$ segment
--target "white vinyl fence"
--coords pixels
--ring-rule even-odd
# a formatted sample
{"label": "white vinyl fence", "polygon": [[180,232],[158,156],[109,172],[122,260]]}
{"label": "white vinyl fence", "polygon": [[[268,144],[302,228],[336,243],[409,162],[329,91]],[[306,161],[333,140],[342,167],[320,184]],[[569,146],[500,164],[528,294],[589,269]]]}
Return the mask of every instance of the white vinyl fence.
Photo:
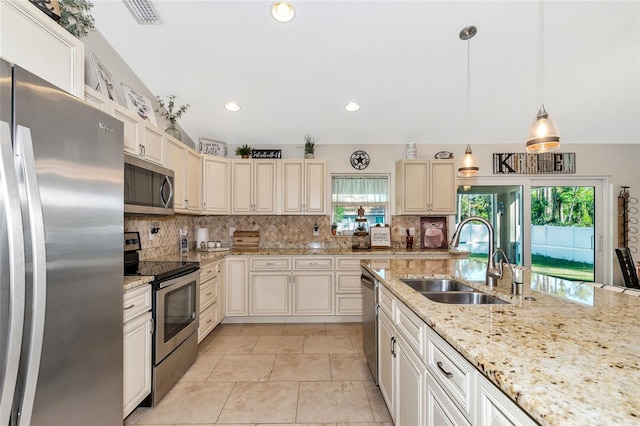
{"label": "white vinyl fence", "polygon": [[[531,227],[531,251],[533,255],[540,255],[558,259],[568,260],[590,264],[594,263],[594,227],[532,226]],[[488,253],[488,230],[483,224],[468,224],[462,229],[459,248],[476,253]]]}

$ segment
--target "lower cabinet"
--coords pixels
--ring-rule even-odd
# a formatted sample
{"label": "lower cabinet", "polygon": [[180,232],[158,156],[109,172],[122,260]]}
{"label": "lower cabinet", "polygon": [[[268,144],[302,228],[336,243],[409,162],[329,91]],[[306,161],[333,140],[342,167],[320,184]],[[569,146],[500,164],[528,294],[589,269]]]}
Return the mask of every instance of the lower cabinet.
{"label": "lower cabinet", "polygon": [[382,285],[379,289],[380,306],[378,320],[378,337],[379,387],[395,425],[400,426],[426,425],[433,426],[449,425],[514,426],[532,426],[536,424],[530,417],[422,320]]}
{"label": "lower cabinet", "polygon": [[224,310],[221,308],[223,297],[222,293],[224,288],[224,259],[202,266],[200,276],[200,316],[198,332],[198,344],[224,319]]}
{"label": "lower cabinet", "polygon": [[124,296],[123,353],[123,420],[151,393],[152,342],[153,324],[151,310],[151,285],[145,285],[125,292]]}
{"label": "lower cabinet", "polygon": [[249,312],[248,305],[248,280],[247,257],[237,256],[230,256],[226,258],[226,284],[225,288],[226,314],[227,317],[240,316],[247,316]]}
{"label": "lower cabinet", "polygon": [[324,272],[320,271],[316,272],[293,273],[293,315],[334,315],[334,291],[333,272]]}

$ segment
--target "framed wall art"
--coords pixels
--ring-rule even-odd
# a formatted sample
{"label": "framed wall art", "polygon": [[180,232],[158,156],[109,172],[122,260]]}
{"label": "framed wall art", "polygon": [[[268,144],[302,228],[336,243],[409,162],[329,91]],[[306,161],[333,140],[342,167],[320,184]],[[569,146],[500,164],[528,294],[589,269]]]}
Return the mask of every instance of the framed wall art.
{"label": "framed wall art", "polygon": [[421,229],[421,248],[426,249],[448,249],[447,228],[447,217],[430,217],[420,217]]}
{"label": "framed wall art", "polygon": [[223,157],[227,157],[227,146],[225,142],[221,142],[201,137],[199,139],[199,151],[203,154]]}
{"label": "framed wall art", "polygon": [[128,109],[134,112],[144,120],[148,121],[155,126],[157,126],[157,122],[151,102],[148,98],[123,83],[122,86],[125,98],[126,105]]}
{"label": "framed wall art", "polygon": [[111,73],[97,57],[92,51],[92,58],[95,71],[98,79],[100,92],[111,100],[119,102],[115,88],[114,81]]}

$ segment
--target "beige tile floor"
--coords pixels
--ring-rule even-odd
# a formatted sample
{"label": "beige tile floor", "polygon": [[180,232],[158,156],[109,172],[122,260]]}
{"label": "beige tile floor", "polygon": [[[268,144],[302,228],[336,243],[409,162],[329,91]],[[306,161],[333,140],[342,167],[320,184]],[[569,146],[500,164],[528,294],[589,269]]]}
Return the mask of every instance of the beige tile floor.
{"label": "beige tile floor", "polygon": [[378,387],[374,384],[363,354],[361,323],[314,323],[310,324],[221,324],[200,344],[198,358],[196,362],[157,406],[152,408],[139,407],[124,421],[125,425],[195,425],[204,426],[217,424],[267,426],[290,425],[319,426],[392,426],[390,417]]}

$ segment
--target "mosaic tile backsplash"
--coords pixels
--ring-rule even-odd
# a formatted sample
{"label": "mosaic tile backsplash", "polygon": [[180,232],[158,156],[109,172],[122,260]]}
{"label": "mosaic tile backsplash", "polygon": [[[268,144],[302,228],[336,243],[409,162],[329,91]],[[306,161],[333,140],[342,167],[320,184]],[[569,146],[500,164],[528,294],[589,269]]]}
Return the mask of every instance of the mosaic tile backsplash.
{"label": "mosaic tile backsplash", "polygon": [[[317,248],[346,248],[351,247],[353,237],[344,235],[331,235],[330,216],[226,216],[198,216],[176,215],[155,218],[129,216],[125,217],[125,231],[139,231],[143,249],[140,254],[142,260],[177,252],[180,229],[187,229],[191,249],[195,250],[197,228],[209,228],[209,241],[220,241],[223,247],[232,247],[232,238],[229,234],[229,229],[234,228],[240,231],[260,231],[260,248],[303,248],[313,246]],[[391,237],[393,246],[397,248],[405,247],[405,235],[401,235],[400,228],[415,227],[417,234],[420,229],[420,216],[392,216]],[[157,226],[159,230],[150,240],[149,229]],[[319,225],[320,236],[313,236],[313,225]]]}

